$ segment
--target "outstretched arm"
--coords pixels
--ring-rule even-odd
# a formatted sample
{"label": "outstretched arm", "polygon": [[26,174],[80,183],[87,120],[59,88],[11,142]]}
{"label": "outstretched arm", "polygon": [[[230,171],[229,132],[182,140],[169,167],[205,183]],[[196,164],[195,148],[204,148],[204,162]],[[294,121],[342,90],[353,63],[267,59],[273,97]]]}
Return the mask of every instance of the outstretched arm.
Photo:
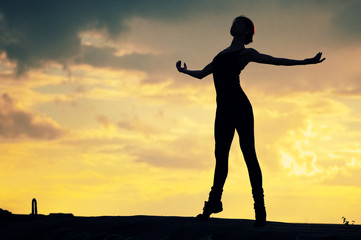
{"label": "outstretched arm", "polygon": [[300,65],[315,64],[323,62],[326,58],[321,59],[322,53],[320,52],[314,57],[313,58],[309,58],[302,60],[298,60],[282,58],[278,58],[270,56],[271,55],[262,54],[254,50],[251,61],[259,63],[275,65],[282,65],[287,66]]}
{"label": "outstretched arm", "polygon": [[184,73],[191,76],[196,78],[201,79],[207,76],[212,73],[212,63],[211,63],[206,66],[201,70],[188,70],[187,67],[186,63],[184,63],[184,67],[181,66],[181,61],[178,61],[176,64],[176,66],[179,72]]}

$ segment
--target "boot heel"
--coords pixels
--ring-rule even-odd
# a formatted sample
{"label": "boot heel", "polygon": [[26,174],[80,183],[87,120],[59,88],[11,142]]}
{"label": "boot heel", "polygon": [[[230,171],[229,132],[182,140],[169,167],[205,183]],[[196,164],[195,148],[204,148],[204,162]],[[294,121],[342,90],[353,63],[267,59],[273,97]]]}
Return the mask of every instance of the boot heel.
{"label": "boot heel", "polygon": [[264,205],[262,206],[256,207],[255,205],[254,209],[255,207],[255,218],[256,218],[254,223],[254,227],[262,227],[266,225],[266,211]]}
{"label": "boot heel", "polygon": [[195,218],[200,219],[209,219],[210,215],[214,213],[218,213],[223,211],[223,206],[221,201],[215,202],[206,201],[203,209],[203,213],[196,216],[198,217]]}
{"label": "boot heel", "polygon": [[254,225],[256,227],[262,227],[266,225],[266,212],[264,200],[264,195],[262,187],[261,189],[256,190],[252,190],[252,192],[254,200],[255,220]]}

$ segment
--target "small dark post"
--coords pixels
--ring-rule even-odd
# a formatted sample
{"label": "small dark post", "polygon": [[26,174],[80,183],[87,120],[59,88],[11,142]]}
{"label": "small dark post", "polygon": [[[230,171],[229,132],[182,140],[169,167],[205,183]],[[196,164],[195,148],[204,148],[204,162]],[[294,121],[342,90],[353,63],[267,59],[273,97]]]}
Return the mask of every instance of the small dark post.
{"label": "small dark post", "polygon": [[35,216],[38,214],[37,209],[37,202],[35,198],[33,198],[32,201],[32,213],[31,214]]}

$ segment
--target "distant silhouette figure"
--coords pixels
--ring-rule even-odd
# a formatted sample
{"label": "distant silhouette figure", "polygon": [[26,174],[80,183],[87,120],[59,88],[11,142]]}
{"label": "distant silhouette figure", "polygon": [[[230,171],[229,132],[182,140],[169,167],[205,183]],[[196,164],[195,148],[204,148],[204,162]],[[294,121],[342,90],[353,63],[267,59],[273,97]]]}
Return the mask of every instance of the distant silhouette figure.
{"label": "distant silhouette figure", "polygon": [[208,219],[212,213],[220,213],[223,209],[221,199],[223,188],[228,172],[228,159],[230,147],[233,139],[235,130],[238,132],[240,145],[248,170],[254,199],[255,219],[254,226],[264,226],[266,223],[266,214],[262,182],[262,175],[256,154],[255,148],[253,111],[249,100],[240,85],[239,75],[248,63],[253,62],[276,65],[283,65],[287,66],[296,65],[316,64],[326,60],[321,58],[322,53],[318,53],[315,57],[303,60],[295,60],[291,59],[277,58],[257,52],[255,49],[244,47],[253,41],[254,29],[253,23],[249,18],[242,16],[238,16],[233,22],[230,32],[233,37],[233,40],[230,46],[222,51],[206,66],[201,70],[188,70],[185,62],[183,68],[181,61],[176,62],[176,66],[179,72],[184,73],[196,78],[201,79],[212,73],[217,96],[217,106],[215,122],[215,154],[216,162],[213,186],[209,194],[209,199],[205,203],[202,214],[198,214],[197,218],[202,219]]}

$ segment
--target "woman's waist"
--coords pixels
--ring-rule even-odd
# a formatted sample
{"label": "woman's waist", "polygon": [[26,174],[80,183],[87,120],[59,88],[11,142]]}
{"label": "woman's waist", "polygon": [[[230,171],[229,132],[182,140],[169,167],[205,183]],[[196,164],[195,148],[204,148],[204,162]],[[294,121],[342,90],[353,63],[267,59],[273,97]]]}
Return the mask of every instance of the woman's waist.
{"label": "woman's waist", "polygon": [[247,96],[243,91],[241,88],[240,90],[229,92],[217,92],[216,101],[217,99],[217,104],[223,103],[227,104],[230,103],[234,104],[235,103],[249,103],[249,100]]}
{"label": "woman's waist", "polygon": [[217,86],[216,84],[215,88],[217,96],[217,98],[239,98],[246,97],[246,95],[245,93],[239,84],[232,84],[234,85],[222,86]]}

